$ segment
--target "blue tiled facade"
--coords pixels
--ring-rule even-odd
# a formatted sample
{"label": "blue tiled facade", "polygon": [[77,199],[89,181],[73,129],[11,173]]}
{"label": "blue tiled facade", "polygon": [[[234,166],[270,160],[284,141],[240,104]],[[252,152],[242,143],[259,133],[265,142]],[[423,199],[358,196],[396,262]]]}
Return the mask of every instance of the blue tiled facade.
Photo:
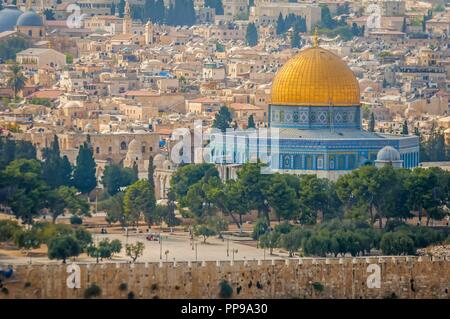
{"label": "blue tiled facade", "polygon": [[[278,139],[271,138],[265,139],[244,131],[227,132],[224,136],[215,135],[210,144],[210,161],[214,163],[231,164],[241,164],[259,159],[263,162],[268,162],[271,168],[278,171],[286,170],[290,172],[315,171],[349,171],[376,160],[378,151],[387,146],[391,146],[399,151],[405,168],[412,168],[419,165],[419,140],[417,136],[411,136],[391,135],[366,132],[361,129],[361,116],[359,107],[323,107],[287,106],[271,105],[269,109],[270,123],[269,131],[277,133]],[[274,151],[270,153],[271,145]],[[271,156],[264,156],[267,152]]]}

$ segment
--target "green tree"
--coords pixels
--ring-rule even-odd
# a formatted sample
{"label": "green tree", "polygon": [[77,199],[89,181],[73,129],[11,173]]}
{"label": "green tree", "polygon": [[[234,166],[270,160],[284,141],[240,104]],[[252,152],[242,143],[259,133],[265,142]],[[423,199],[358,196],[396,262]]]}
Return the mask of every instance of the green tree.
{"label": "green tree", "polygon": [[14,237],[14,242],[19,248],[29,250],[39,248],[41,244],[41,240],[38,233],[33,229],[29,230],[26,230],[15,232]]}
{"label": "green tree", "polygon": [[219,111],[215,116],[212,126],[216,128],[222,130],[220,131],[225,132],[227,128],[230,128],[230,124],[232,120],[232,115],[230,111],[226,106],[222,106]]}
{"label": "green tree", "polygon": [[120,192],[109,198],[102,201],[98,202],[98,207],[96,208],[100,211],[106,211],[106,221],[110,224],[117,223],[115,222],[120,222],[122,226],[126,226],[127,222],[124,210],[124,192]]}
{"label": "green tree", "polygon": [[259,245],[261,248],[265,248],[269,249],[269,254],[272,255],[273,253],[273,249],[279,247],[280,233],[274,231],[270,231],[263,234],[259,237]]}
{"label": "green tree", "polygon": [[324,27],[330,29],[334,29],[336,26],[336,22],[332,17],[328,6],[326,5],[320,5],[321,9],[321,23],[323,26]]}
{"label": "green tree", "polygon": [[295,230],[290,232],[286,234],[281,235],[279,241],[280,246],[285,249],[289,252],[289,257],[293,257],[293,254],[301,248],[304,237],[304,233],[299,229],[300,230]]}
{"label": "green tree", "polygon": [[125,193],[124,198],[124,213],[128,220],[135,222],[139,221],[141,214],[143,214],[149,226],[153,224],[155,216],[155,211],[156,201],[154,195],[151,191],[146,180],[139,180],[134,183],[128,187]]}
{"label": "green tree", "polygon": [[294,48],[300,48],[301,44],[301,39],[299,34],[295,28],[291,34],[291,47]]}
{"label": "green tree", "polygon": [[[245,200],[242,184],[233,180],[228,180],[222,187],[214,189],[214,193],[211,192],[210,195],[216,207],[222,211],[225,214],[229,215],[242,233],[242,227],[243,223],[242,218],[248,211],[248,206]],[[239,218],[236,218],[235,214],[238,214]]]}
{"label": "green tree", "polygon": [[[23,222],[27,224],[32,224],[33,220],[33,217],[37,215],[41,209],[45,207],[45,200],[48,188],[41,178],[41,165],[39,161],[33,160],[20,159],[11,162],[4,170],[3,181],[0,181],[0,188],[2,188],[4,193],[4,203],[10,207],[16,217],[22,219]],[[0,199],[2,196],[0,193]]]}
{"label": "green tree", "polygon": [[269,227],[270,227],[266,219],[260,218],[258,218],[253,228],[252,237],[253,239],[257,240],[268,231]]}
{"label": "green tree", "polygon": [[383,254],[388,255],[410,255],[415,253],[415,249],[413,240],[409,236],[403,232],[398,231],[396,232],[391,232],[385,233],[382,237],[380,245]]}
{"label": "green tree", "polygon": [[261,170],[265,167],[265,164],[259,163],[246,163],[237,172],[239,182],[243,191],[243,198],[248,206],[249,209],[256,209],[258,212],[258,216],[264,215],[269,225],[270,225],[270,218],[269,214],[270,208],[267,196],[271,177],[269,174],[261,174]]}
{"label": "green tree", "polygon": [[91,233],[83,228],[77,228],[74,233],[74,236],[80,245],[81,249],[83,252],[87,251],[87,247],[93,242]]}
{"label": "green tree", "polygon": [[340,203],[339,198],[336,193],[336,189],[334,183],[326,179],[318,178],[314,175],[303,175],[300,180],[300,204],[301,208],[300,213],[300,219],[303,224],[314,224],[317,220],[322,215],[323,219],[336,217],[340,212]]}
{"label": "green tree", "polygon": [[165,14],[166,8],[164,4],[164,0],[156,0],[154,11],[155,11],[154,16],[154,21],[152,22],[159,24],[163,24],[165,19]]}
{"label": "green tree", "polygon": [[111,164],[106,166],[101,182],[109,194],[113,196],[120,191],[122,187],[125,187],[134,183],[138,179],[133,169],[129,168],[125,168],[120,165],[115,164]]}
{"label": "green tree", "polygon": [[285,32],[286,31],[285,26],[285,22],[283,17],[281,13],[281,11],[278,17],[276,27],[276,31],[277,35],[283,35]]}
{"label": "green tree", "polygon": [[179,167],[177,170],[172,176],[170,182],[170,188],[173,192],[177,200],[181,206],[186,206],[185,197],[189,189],[195,184],[201,180],[206,176],[214,176],[218,177],[219,174],[215,166],[211,164],[189,164]]}
{"label": "green tree", "polygon": [[81,193],[87,194],[91,192],[97,185],[96,174],[96,164],[93,155],[92,148],[85,142],[84,145],[80,145],[79,153],[76,160],[76,166],[74,170],[73,179],[73,184]]}
{"label": "green tree", "polygon": [[55,14],[53,10],[48,8],[47,7],[44,11],[45,19],[48,20],[55,20],[54,14]]}
{"label": "green tree", "polygon": [[105,238],[95,245],[93,244],[87,247],[87,254],[91,257],[92,257],[96,258],[96,262],[102,261],[104,259],[111,259],[115,253],[119,253],[122,249],[122,244],[119,239],[118,241],[117,239],[110,242],[109,239]]}
{"label": "green tree", "polygon": [[81,247],[78,241],[74,237],[70,236],[64,236],[60,237],[56,237],[50,240],[48,247],[48,258],[52,260],[54,259],[61,260],[65,264],[68,257],[74,257],[78,256],[81,252]]}
{"label": "green tree", "polygon": [[30,41],[22,37],[18,36],[16,37],[12,37],[5,39],[0,42],[0,58],[6,61],[9,60],[14,60],[16,59],[16,55],[17,53],[30,47],[31,45]]}
{"label": "green tree", "polygon": [[403,17],[402,30],[403,33],[407,33],[408,31],[408,25],[406,23],[406,17]]}
{"label": "green tree", "polygon": [[14,94],[14,100],[16,100],[17,96],[17,95],[25,86],[26,78],[23,74],[21,68],[18,64],[13,64],[8,67],[9,74],[7,78],[7,86],[13,90]]}
{"label": "green tree", "polygon": [[288,185],[284,176],[286,175],[275,174],[271,179],[271,183],[267,191],[267,199],[269,204],[274,210],[279,221],[283,218],[283,219],[288,220],[292,219],[298,212],[299,206],[299,202],[294,189]]}
{"label": "green tree", "polygon": [[71,182],[72,167],[67,157],[65,156],[61,159],[58,137],[55,135],[50,147],[51,148],[45,148],[42,153],[44,160],[42,164],[42,176],[45,182],[52,188],[56,188],[63,185],[69,186]]}
{"label": "green tree", "polygon": [[248,46],[252,47],[257,45],[258,43],[258,33],[256,27],[254,23],[249,23],[246,30],[246,42]]}
{"label": "green tree", "polygon": [[52,217],[52,222],[55,223],[57,217],[63,214],[67,210],[73,215],[89,215],[89,205],[84,197],[77,194],[77,190],[73,187],[61,186],[51,191],[47,195],[47,207]]}
{"label": "green tree", "polygon": [[155,22],[155,9],[156,5],[155,0],[145,0],[144,4],[143,13],[144,17],[144,21],[148,21],[149,20],[153,22]]}
{"label": "green tree", "polygon": [[250,115],[248,118],[247,128],[249,129],[252,128],[256,128],[256,127],[253,115]]}
{"label": "green tree", "polygon": [[118,6],[117,10],[118,8],[118,14],[120,18],[123,18],[124,17],[125,1],[126,0],[119,0]]}
{"label": "green tree", "polygon": [[16,221],[8,220],[0,220],[0,242],[9,242],[13,240],[16,233],[21,232],[22,229]]}
{"label": "green tree", "polygon": [[207,225],[196,225],[194,228],[194,235],[197,236],[201,236],[203,237],[203,241],[205,244],[208,238],[217,234],[216,230],[212,227]]}
{"label": "green tree", "polygon": [[368,126],[368,131],[370,132],[374,132],[375,130],[375,117],[373,112],[371,112],[370,117],[369,123]]}
{"label": "green tree", "polygon": [[133,263],[136,262],[137,259],[143,255],[144,250],[145,246],[144,243],[138,241],[134,244],[127,244],[125,247],[126,251],[126,255],[131,258]]}
{"label": "green tree", "polygon": [[214,8],[215,10],[215,14],[218,15],[222,15],[224,14],[223,3],[222,5],[222,0],[206,0],[205,2],[205,6],[210,8]]}
{"label": "green tree", "polygon": [[406,119],[405,118],[402,128],[402,134],[405,135],[409,135],[408,124]]}

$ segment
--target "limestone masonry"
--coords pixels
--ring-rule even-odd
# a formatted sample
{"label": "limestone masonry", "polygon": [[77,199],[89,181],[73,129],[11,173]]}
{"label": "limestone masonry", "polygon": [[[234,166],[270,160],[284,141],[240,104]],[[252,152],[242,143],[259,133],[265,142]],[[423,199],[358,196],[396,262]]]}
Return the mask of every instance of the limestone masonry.
{"label": "limestone masonry", "polygon": [[[123,263],[80,264],[74,267],[76,271],[72,273],[71,264],[37,265],[15,265],[13,277],[2,281],[9,293],[0,293],[0,299],[9,298],[84,298],[85,289],[95,284],[101,288],[101,298],[126,298],[131,293],[136,298],[219,298],[219,283],[226,279],[233,289],[232,298],[393,298],[450,298],[450,262],[449,258],[409,257],[396,257],[340,258],[325,259],[303,258],[295,260],[235,261],[210,262],[144,263],[131,264]],[[80,288],[69,288],[71,283]]]}

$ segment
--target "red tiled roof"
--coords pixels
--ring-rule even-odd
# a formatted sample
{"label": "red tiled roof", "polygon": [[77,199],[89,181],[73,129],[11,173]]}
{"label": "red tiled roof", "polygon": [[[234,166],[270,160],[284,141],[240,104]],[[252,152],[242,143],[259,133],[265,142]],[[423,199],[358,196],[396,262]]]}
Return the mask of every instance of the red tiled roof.
{"label": "red tiled roof", "polygon": [[60,90],[40,90],[42,91],[37,91],[29,95],[30,98],[36,97],[37,98],[41,98],[56,99],[64,93]]}

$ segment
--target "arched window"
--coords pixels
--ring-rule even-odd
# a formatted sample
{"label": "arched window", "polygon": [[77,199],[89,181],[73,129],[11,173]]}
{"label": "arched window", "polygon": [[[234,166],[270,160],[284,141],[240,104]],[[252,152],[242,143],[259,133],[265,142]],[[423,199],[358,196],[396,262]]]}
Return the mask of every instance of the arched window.
{"label": "arched window", "polygon": [[100,147],[96,147],[96,154],[99,154],[100,152]]}
{"label": "arched window", "polygon": [[28,30],[28,36],[32,37],[32,30]]}
{"label": "arched window", "polygon": [[123,141],[122,143],[121,141],[120,148],[122,150],[126,150],[127,149],[127,145],[125,141]]}

